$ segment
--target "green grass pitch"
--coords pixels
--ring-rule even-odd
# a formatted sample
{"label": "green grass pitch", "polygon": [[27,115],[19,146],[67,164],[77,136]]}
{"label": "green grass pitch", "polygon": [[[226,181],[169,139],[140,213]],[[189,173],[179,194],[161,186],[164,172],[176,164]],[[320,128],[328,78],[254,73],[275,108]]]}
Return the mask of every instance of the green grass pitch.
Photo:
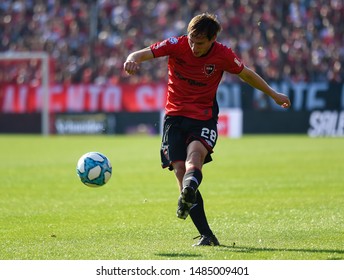
{"label": "green grass pitch", "polygon": [[[221,243],[219,247],[192,247],[198,234],[190,219],[180,220],[175,215],[178,196],[177,186],[173,173],[161,168],[159,155],[160,137],[150,136],[64,136],[0,135],[0,260],[183,260],[190,259],[217,260],[344,260],[344,138],[321,138],[313,139],[306,136],[283,135],[245,136],[240,139],[220,138],[213,154],[214,161],[203,168],[204,178],[201,186],[209,223]],[[87,187],[80,182],[76,174],[76,164],[79,157],[89,151],[100,151],[109,157],[113,166],[112,177],[106,186],[95,189]]]}

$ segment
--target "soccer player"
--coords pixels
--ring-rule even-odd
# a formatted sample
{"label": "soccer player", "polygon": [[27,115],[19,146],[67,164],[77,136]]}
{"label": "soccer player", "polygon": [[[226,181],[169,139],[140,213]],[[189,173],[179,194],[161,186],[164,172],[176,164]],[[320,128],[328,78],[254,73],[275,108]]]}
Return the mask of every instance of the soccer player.
{"label": "soccer player", "polygon": [[155,43],[148,47],[129,54],[124,64],[124,70],[131,75],[137,72],[141,62],[160,57],[168,56],[168,79],[167,96],[161,148],[161,155],[162,167],[174,171],[179,188],[180,194],[178,199],[177,214],[178,218],[186,219],[189,214],[201,237],[195,246],[218,246],[219,242],[209,226],[204,209],[203,200],[199,188],[202,181],[202,166],[212,160],[211,156],[217,140],[217,122],[219,110],[216,98],[216,92],[224,72],[237,75],[244,81],[253,87],[258,89],[272,98],[276,103],[284,108],[288,108],[291,104],[289,98],[285,95],[277,92],[273,89],[256,73],[247,67],[230,48],[218,42],[217,37],[222,28],[215,15],[205,13],[196,16],[189,22],[186,35],[171,38]]}

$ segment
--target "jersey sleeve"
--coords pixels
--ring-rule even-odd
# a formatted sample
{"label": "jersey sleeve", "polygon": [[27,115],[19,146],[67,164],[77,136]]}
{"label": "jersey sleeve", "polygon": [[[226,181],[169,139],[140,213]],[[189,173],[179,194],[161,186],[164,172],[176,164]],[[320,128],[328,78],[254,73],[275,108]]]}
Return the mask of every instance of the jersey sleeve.
{"label": "jersey sleeve", "polygon": [[224,51],[225,53],[224,57],[225,57],[224,61],[225,65],[225,71],[226,71],[232,74],[238,74],[242,71],[244,67],[244,63],[241,60],[234,52],[231,48],[226,48],[226,46]]}
{"label": "jersey sleeve", "polygon": [[150,48],[153,53],[154,57],[161,57],[170,55],[174,55],[173,54],[176,49],[177,44],[178,46],[179,40],[177,37],[171,37],[167,39],[166,39],[163,41],[155,43],[150,46]]}

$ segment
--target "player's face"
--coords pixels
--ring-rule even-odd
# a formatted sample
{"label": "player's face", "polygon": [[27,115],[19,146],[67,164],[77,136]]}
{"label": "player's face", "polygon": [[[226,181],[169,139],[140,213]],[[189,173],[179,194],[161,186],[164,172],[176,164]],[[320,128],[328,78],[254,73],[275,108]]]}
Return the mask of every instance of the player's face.
{"label": "player's face", "polygon": [[196,57],[200,57],[204,55],[208,52],[216,38],[215,37],[211,40],[204,36],[198,36],[196,37],[189,34],[188,37],[188,42],[194,56]]}

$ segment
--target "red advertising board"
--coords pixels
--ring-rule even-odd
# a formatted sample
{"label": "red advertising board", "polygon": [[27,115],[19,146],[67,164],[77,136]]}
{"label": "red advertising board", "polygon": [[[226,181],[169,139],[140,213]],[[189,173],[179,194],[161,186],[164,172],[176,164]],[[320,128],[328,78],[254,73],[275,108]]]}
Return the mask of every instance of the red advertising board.
{"label": "red advertising board", "polygon": [[[104,86],[92,85],[54,85],[50,86],[50,111],[55,113],[72,112],[95,112],[99,111],[106,112],[116,112],[123,111],[134,112],[157,111],[164,109],[166,101],[166,84],[148,84],[130,85],[122,84],[120,85],[108,85]],[[0,113],[28,113],[41,111],[42,105],[42,94],[43,92],[41,87],[26,85],[13,85],[8,84],[0,86]]]}

